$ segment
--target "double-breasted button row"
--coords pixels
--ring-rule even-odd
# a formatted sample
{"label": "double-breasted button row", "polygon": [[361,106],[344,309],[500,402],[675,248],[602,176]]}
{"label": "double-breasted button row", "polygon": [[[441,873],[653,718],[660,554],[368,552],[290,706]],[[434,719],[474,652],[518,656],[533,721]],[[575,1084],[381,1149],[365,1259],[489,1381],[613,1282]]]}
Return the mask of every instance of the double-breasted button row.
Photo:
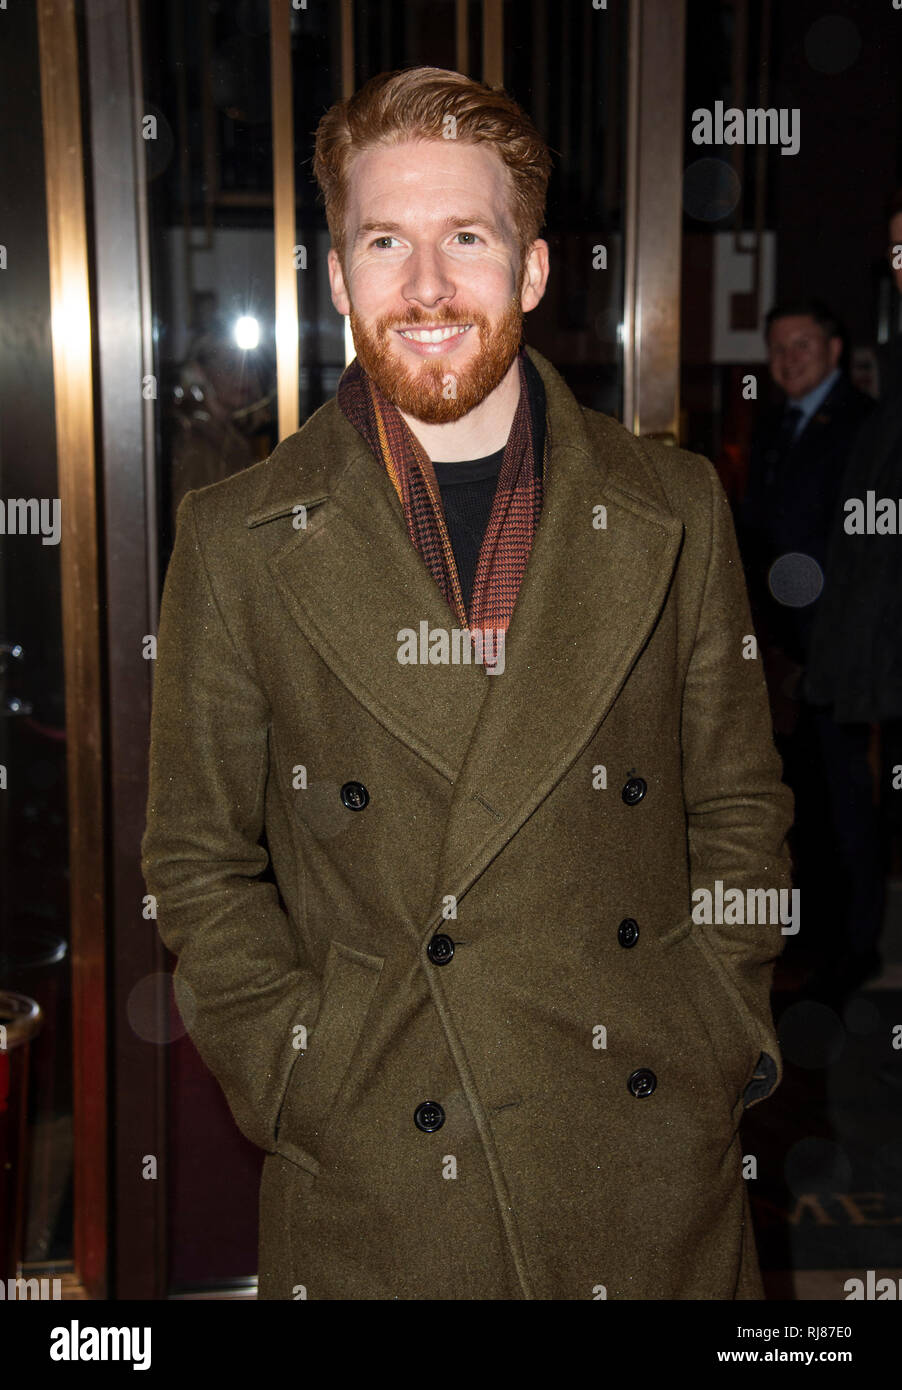
{"label": "double-breasted button row", "polygon": [[341,801],[346,808],[355,811],[363,810],[369,802],[369,794],[365,785],[357,781],[349,781],[342,785],[340,792]]}
{"label": "double-breasted button row", "polygon": [[[414,1122],[421,1131],[428,1133],[435,1132],[443,1126],[446,1117],[442,1106],[437,1102],[431,1100],[419,1103],[414,1112]],[[650,1068],[638,1068],[630,1074],[627,1084],[630,1093],[637,1098],[648,1098],[657,1087],[657,1077]]]}
{"label": "double-breasted button row", "polygon": [[[368,804],[369,796],[367,789],[362,783],[355,781],[350,781],[342,785],[340,793],[342,802],[349,810],[361,810]],[[647,783],[643,778],[634,776],[629,778],[622,788],[621,796],[623,801],[630,806],[635,805],[644,798],[647,792]]]}

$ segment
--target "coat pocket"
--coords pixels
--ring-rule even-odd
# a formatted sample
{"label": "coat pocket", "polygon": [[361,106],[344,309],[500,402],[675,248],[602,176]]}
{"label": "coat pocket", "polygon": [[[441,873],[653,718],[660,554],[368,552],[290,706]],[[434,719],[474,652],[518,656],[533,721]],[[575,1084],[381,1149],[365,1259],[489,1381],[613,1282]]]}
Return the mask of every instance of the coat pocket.
{"label": "coat pocket", "polygon": [[672,969],[683,995],[698,1021],[701,1038],[707,1041],[710,1062],[716,1067],[733,1109],[742,1098],[745,1087],[752,1079],[760,1053],[760,1044],[752,1031],[752,1023],[743,1000],[713,948],[704,938],[700,928],[689,915],[657,943],[666,953],[667,969]]}
{"label": "coat pocket", "polygon": [[335,1102],[353,1059],[384,963],[383,959],[357,951],[333,940],[327,955],[320,1008],[314,1026],[309,1030],[306,1049],[299,1051],[291,1071],[276,1126],[275,1151],[315,1176],[320,1172],[315,1153],[319,1148]]}

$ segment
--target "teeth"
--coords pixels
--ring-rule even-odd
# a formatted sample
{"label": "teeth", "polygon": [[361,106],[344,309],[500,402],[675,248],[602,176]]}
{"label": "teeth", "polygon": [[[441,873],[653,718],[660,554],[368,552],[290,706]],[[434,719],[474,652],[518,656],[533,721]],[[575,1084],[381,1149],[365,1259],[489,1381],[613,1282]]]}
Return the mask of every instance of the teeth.
{"label": "teeth", "polygon": [[401,335],[415,341],[427,343],[437,343],[458,335],[472,325],[461,325],[431,330],[402,330]]}

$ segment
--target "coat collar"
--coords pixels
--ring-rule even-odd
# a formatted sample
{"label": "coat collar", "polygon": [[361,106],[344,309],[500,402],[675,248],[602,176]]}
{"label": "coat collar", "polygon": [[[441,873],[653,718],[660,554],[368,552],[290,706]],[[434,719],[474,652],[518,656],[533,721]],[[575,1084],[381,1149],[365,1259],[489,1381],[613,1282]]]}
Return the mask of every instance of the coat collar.
{"label": "coat collar", "polygon": [[[682,522],[670,512],[633,435],[605,415],[596,414],[591,435],[579,403],[551,364],[532,348],[526,349],[545,383],[551,446],[543,509],[504,647],[504,672],[490,677],[477,665],[399,665],[399,630],[453,629],[458,622],[409,539],[400,502],[387,475],[333,399],[275,450],[246,521],[248,528],[276,522],[287,538],[268,555],[272,578],[291,615],[326,665],[382,726],[418,754],[429,769],[454,785],[434,886],[438,909],[445,894],[461,896],[581,753],[610,708],[663,607],[682,538]],[[367,782],[366,768],[348,766],[341,775]],[[307,508],[306,527],[289,520],[299,503]],[[606,527],[592,525],[599,503],[606,508]]]}

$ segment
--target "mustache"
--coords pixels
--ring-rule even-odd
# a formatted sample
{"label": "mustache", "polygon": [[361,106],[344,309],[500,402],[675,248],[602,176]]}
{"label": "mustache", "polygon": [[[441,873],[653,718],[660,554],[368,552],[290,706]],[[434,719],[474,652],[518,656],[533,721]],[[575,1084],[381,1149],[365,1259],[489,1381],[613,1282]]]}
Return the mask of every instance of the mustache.
{"label": "mustache", "polygon": [[447,326],[471,324],[480,327],[486,316],[480,311],[459,311],[447,311],[440,315],[430,315],[423,312],[416,314],[409,314],[402,320],[387,315],[378,321],[379,332],[412,328],[438,328]]}

